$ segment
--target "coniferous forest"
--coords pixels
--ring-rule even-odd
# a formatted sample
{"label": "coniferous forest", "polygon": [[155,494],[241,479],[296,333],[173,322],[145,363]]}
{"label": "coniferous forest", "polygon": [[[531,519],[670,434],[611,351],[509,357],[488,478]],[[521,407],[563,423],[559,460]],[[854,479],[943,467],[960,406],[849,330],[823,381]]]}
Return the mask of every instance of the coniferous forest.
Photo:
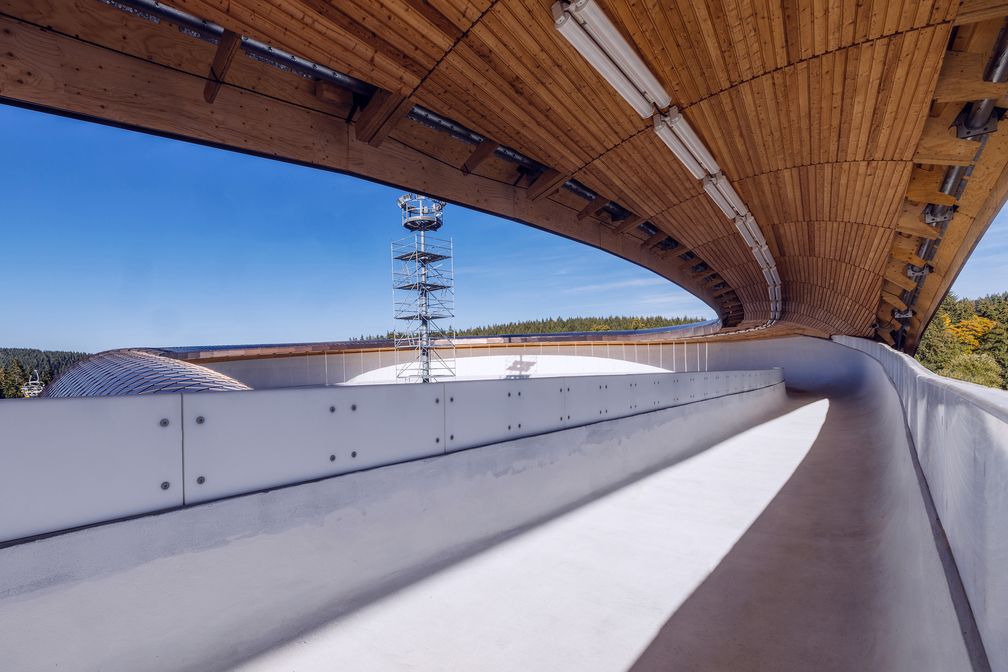
{"label": "coniferous forest", "polygon": [[[649,329],[701,322],[704,318],[680,316],[675,317],[653,316],[608,316],[604,317],[594,317],[550,318],[493,324],[459,329],[454,332],[456,336],[483,336],[549,334],[575,332]],[[360,336],[359,340],[391,339],[394,333],[390,331],[384,334]]]}
{"label": "coniferous forest", "polygon": [[0,398],[17,398],[22,396],[21,387],[37,369],[41,381],[46,385],[66,368],[87,355],[81,352],[55,351],[24,348],[0,348]]}

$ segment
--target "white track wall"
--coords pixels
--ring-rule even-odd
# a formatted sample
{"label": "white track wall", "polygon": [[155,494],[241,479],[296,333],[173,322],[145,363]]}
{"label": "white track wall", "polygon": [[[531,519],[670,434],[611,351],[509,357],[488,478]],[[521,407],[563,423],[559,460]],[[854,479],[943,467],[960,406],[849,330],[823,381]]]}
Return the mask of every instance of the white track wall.
{"label": "white track wall", "polygon": [[4,439],[0,452],[0,542],[49,532],[387,465],[712,399],[780,384],[781,370],[731,372],[586,376],[412,385],[342,386],[238,392],[98,398],[10,400],[0,403],[0,422]]}
{"label": "white track wall", "polygon": [[884,345],[863,339],[839,336],[833,340],[866,354],[879,362],[894,385],[902,403],[918,457],[955,558],[993,669],[1008,670],[1008,393],[942,377],[927,370],[915,360]]}

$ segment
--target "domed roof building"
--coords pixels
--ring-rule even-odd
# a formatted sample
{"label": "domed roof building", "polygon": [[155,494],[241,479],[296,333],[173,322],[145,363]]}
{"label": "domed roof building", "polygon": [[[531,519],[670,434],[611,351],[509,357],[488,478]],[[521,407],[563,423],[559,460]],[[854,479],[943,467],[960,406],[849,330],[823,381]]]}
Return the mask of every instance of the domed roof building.
{"label": "domed roof building", "polygon": [[248,390],[252,388],[225,375],[201,365],[160,355],[150,351],[138,349],[122,349],[99,353],[81,360],[65,371],[45,388],[41,396],[48,397],[73,397],[106,396]]}

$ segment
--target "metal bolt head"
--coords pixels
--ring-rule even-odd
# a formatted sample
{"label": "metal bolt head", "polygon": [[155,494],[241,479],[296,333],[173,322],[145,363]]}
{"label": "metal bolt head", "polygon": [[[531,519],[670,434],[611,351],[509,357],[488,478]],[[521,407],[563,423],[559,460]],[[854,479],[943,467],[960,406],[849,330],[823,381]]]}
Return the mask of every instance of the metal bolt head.
{"label": "metal bolt head", "polygon": [[334,407],[336,406],[330,406],[329,409],[330,413],[335,413],[336,408]]}
{"label": "metal bolt head", "polygon": [[351,410],[354,411],[358,410],[357,409],[357,405],[356,404],[352,404],[351,406]]}
{"label": "metal bolt head", "polygon": [[352,451],[351,456],[352,458],[356,458],[357,457],[357,453],[356,451]]}
{"label": "metal bolt head", "polygon": [[170,485],[169,481],[163,481],[161,484],[161,490],[165,490],[169,489]]}
{"label": "metal bolt head", "polygon": [[204,416],[198,416],[196,419],[196,423],[199,424],[204,424],[205,420]]}
{"label": "metal bolt head", "polygon": [[158,424],[162,427],[166,427],[170,424],[168,419],[166,418],[162,418]]}
{"label": "metal bolt head", "polygon": [[329,458],[331,462],[334,462],[335,460],[335,455],[333,454],[331,454]]}
{"label": "metal bolt head", "polygon": [[205,483],[205,477],[201,475],[195,480],[197,480],[197,484],[200,484],[201,485]]}

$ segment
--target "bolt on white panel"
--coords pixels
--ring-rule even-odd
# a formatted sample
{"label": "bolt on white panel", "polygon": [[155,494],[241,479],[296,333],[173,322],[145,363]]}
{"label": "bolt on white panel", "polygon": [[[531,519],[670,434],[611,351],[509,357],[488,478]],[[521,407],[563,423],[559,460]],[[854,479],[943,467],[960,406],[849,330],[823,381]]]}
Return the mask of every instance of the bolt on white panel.
{"label": "bolt on white panel", "polygon": [[173,394],[153,395],[56,399],[44,398],[0,401],[0,542],[183,505],[180,396]]}
{"label": "bolt on white panel", "polygon": [[184,394],[186,503],[193,503],[444,453],[444,384],[402,384],[398,385],[364,385],[209,394]]}
{"label": "bolt on white panel", "polygon": [[447,450],[452,451],[500,442],[563,428],[568,424],[564,417],[562,396],[567,378],[529,378],[515,379],[449,382],[444,385],[448,399],[444,419],[445,424],[444,433],[447,437]]}

